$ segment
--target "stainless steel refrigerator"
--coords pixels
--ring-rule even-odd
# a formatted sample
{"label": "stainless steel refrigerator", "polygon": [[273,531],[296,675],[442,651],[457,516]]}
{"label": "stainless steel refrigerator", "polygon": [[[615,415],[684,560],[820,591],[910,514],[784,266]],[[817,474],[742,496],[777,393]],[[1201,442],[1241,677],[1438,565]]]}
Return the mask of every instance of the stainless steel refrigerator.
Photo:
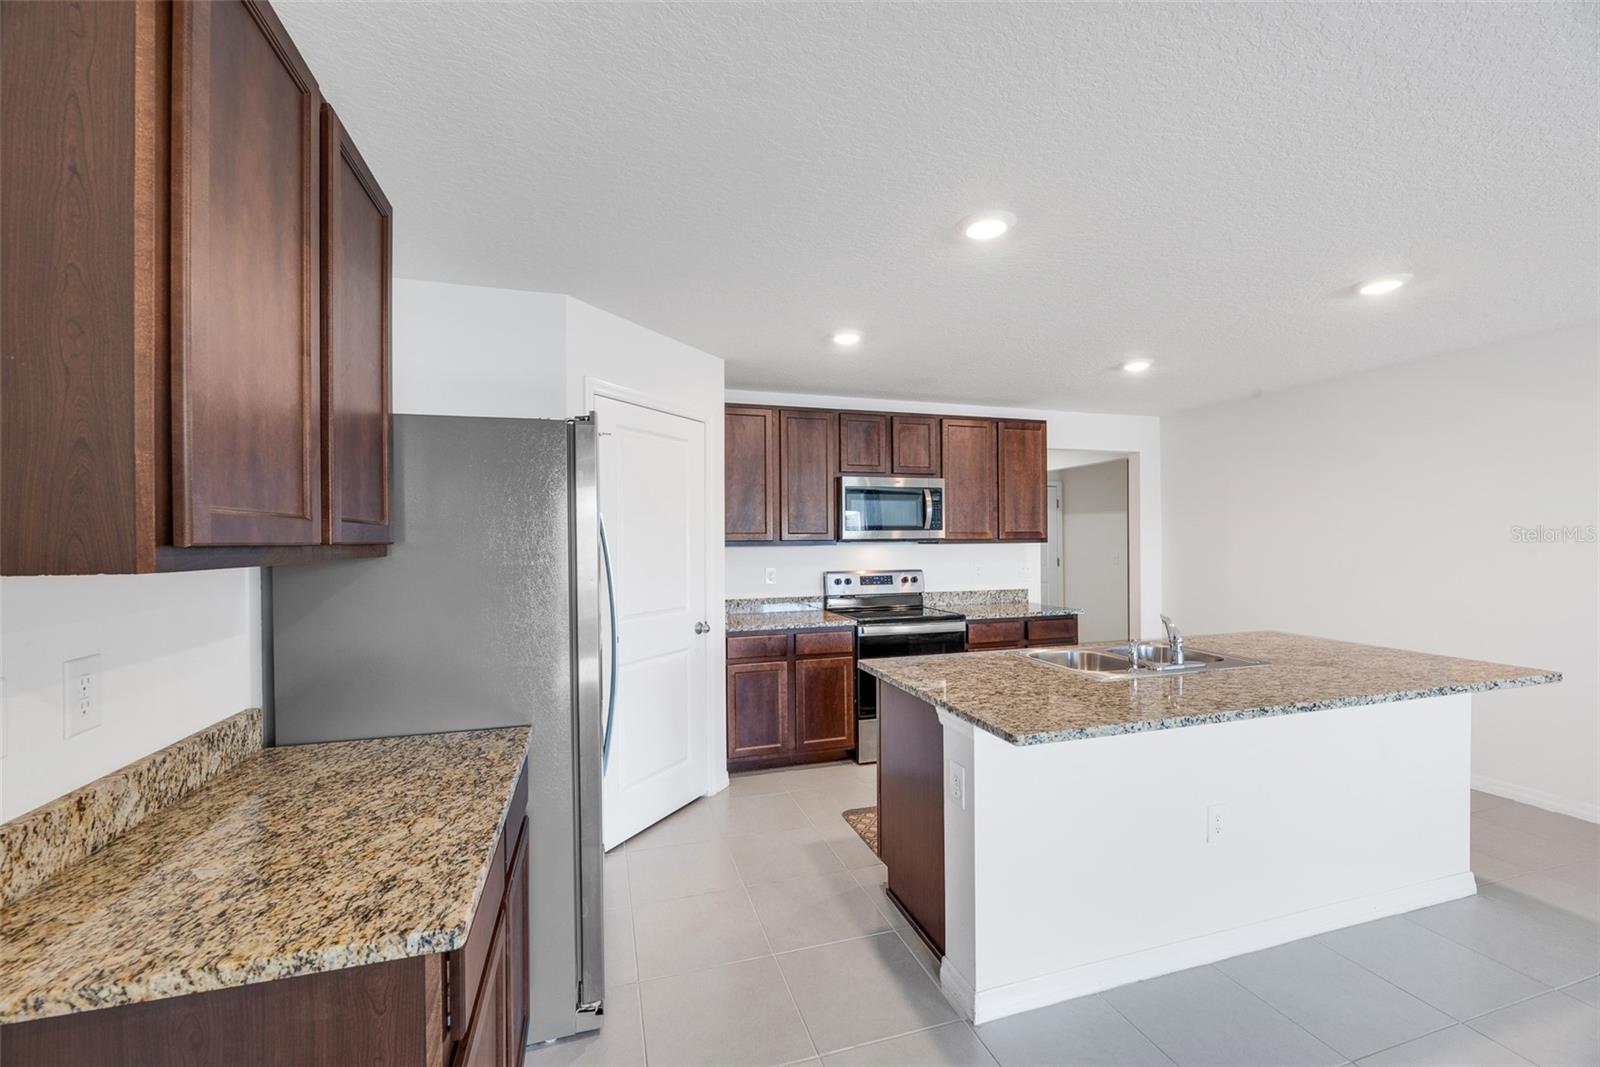
{"label": "stainless steel refrigerator", "polygon": [[529,1040],[539,1041],[597,1028],[603,1008],[601,777],[605,729],[600,645],[604,563],[596,475],[596,434],[592,417],[567,421],[397,415],[393,421],[393,544],[387,557],[273,571],[267,586],[271,667],[269,731],[279,745],[520,725],[532,725],[529,792],[531,955]]}

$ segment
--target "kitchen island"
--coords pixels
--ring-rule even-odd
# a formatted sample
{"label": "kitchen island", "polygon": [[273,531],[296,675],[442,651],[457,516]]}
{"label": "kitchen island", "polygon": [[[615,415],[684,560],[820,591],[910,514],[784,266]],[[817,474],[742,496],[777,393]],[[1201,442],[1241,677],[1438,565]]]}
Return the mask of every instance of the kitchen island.
{"label": "kitchen island", "polygon": [[1105,679],[1066,670],[1017,651],[863,662],[880,684],[879,836],[890,893],[941,958],[940,981],[949,999],[978,1022],[1474,893],[1469,854],[1471,692],[1560,681],[1558,673],[1272,632],[1193,636],[1188,647],[1261,663],[1236,669]]}

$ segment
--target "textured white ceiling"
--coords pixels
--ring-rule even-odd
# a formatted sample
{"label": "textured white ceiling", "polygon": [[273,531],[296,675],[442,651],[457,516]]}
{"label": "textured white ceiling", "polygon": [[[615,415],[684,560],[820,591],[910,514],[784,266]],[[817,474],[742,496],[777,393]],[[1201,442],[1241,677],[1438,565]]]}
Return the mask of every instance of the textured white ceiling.
{"label": "textured white ceiling", "polygon": [[[1158,413],[1591,318],[1596,314],[1600,8],[1589,4],[646,4],[281,3],[282,17],[397,208],[397,273],[411,277],[567,293],[725,358],[731,387]],[[1008,208],[1021,218],[1011,236],[982,247],[955,238],[957,220],[987,206]],[[1416,283],[1388,299],[1351,299],[1346,288],[1367,275],[1413,271]],[[1133,352],[1155,358],[1157,370],[1137,381],[1109,370]],[[860,327],[867,339],[847,355],[826,342],[836,326]]]}

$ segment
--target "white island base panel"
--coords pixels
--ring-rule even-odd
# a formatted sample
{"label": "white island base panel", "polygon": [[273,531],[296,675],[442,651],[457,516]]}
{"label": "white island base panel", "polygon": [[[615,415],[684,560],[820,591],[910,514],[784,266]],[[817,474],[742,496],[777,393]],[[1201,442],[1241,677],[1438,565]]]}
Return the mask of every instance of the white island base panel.
{"label": "white island base panel", "polygon": [[940,978],[947,997],[976,1023],[1475,893],[1470,866],[1470,694],[1455,695],[1028,746],[1015,746],[943,712],[946,926]]}

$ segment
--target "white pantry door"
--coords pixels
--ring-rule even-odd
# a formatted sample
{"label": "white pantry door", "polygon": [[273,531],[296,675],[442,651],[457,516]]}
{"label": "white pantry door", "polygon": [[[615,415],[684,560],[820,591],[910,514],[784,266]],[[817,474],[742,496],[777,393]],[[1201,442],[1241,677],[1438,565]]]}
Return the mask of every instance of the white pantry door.
{"label": "white pantry door", "polygon": [[[708,779],[706,674],[708,634],[696,632],[697,624],[707,621],[705,558],[705,431],[703,423],[607,397],[596,397],[600,507],[610,551],[617,620],[617,685],[610,755],[602,792],[602,839],[608,850],[705,793]],[[601,634],[608,658],[610,633]]]}

